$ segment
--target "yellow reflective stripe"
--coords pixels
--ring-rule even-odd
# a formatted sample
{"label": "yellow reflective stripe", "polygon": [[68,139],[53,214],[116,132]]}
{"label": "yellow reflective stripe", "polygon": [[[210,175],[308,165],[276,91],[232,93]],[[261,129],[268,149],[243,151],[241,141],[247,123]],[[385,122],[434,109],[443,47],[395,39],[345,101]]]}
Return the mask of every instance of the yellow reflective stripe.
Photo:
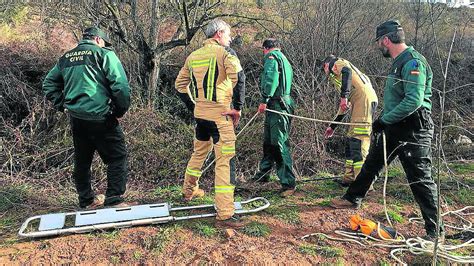
{"label": "yellow reflective stripe", "polygon": [[235,186],[215,186],[215,193],[232,193],[234,192]]}
{"label": "yellow reflective stripe", "polygon": [[208,63],[209,61],[209,59],[203,59],[199,60],[192,60],[191,63],[193,64],[194,63],[198,64],[203,63]]}
{"label": "yellow reflective stripe", "polygon": [[222,154],[228,154],[235,153],[235,147],[233,146],[224,146],[220,149],[222,150]]}
{"label": "yellow reflective stripe", "polygon": [[360,128],[356,127],[355,126],[354,131],[368,131],[371,129],[367,128]]}
{"label": "yellow reflective stripe", "polygon": [[352,165],[353,164],[353,160],[346,160],[346,164],[348,165]]}
{"label": "yellow reflective stripe", "polygon": [[208,66],[208,63],[204,64],[192,64],[191,67],[195,68],[200,67],[204,67]]}
{"label": "yellow reflective stripe", "polygon": [[353,165],[354,168],[357,169],[361,168],[364,162],[362,161],[358,161],[360,162],[355,162]]}
{"label": "yellow reflective stripe", "polygon": [[202,172],[198,170],[193,170],[189,168],[187,168],[186,171],[186,173],[192,176],[200,177],[202,174]]}
{"label": "yellow reflective stripe", "polygon": [[206,60],[194,60],[190,62],[190,66],[193,67],[198,67],[209,66],[209,62],[210,60],[208,59],[204,59]]}
{"label": "yellow reflective stripe", "polygon": [[216,58],[212,57],[209,61],[208,77],[207,82],[207,99],[211,101],[212,101],[213,96],[214,80],[215,76]]}
{"label": "yellow reflective stripe", "polygon": [[335,75],[331,73],[330,76],[337,85],[342,85],[342,82],[335,78],[337,77]]}
{"label": "yellow reflective stripe", "polygon": [[225,150],[235,150],[235,146],[231,145],[233,146],[222,146],[222,149]]}
{"label": "yellow reflective stripe", "polygon": [[353,132],[356,134],[368,134],[370,133],[370,129],[366,128],[354,128]]}

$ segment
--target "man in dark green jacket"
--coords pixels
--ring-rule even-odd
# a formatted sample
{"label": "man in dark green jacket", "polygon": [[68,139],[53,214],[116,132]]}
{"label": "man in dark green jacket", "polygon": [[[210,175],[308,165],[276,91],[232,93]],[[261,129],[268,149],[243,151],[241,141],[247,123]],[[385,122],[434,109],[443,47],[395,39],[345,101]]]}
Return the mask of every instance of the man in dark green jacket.
{"label": "man in dark green jacket", "polygon": [[[380,132],[385,131],[387,144],[387,155],[393,154],[388,159],[388,164],[398,156],[402,164],[415,199],[420,207],[423,218],[428,239],[434,239],[437,235],[437,202],[438,198],[437,187],[431,176],[431,145],[434,129],[434,125],[431,116],[431,102],[433,73],[426,59],[412,47],[405,44],[404,32],[398,21],[390,20],[383,23],[377,27],[376,40],[384,57],[390,57],[394,60],[384,87],[384,111],[381,117],[373,122],[372,129],[374,133],[374,138],[369,153],[360,173],[342,198],[332,200],[331,205],[336,208],[358,208],[374,179],[382,169],[384,165],[383,141]],[[441,234],[444,229],[441,225]]]}
{"label": "man in dark green jacket", "polygon": [[[264,182],[269,181],[270,172],[274,164],[276,163],[278,177],[282,186],[281,195],[285,197],[293,194],[295,190],[295,177],[292,167],[292,161],[289,142],[289,132],[291,124],[291,120],[289,116],[268,112],[267,111],[265,119],[264,129],[263,158],[259,165],[259,172],[252,178],[257,181]],[[294,102],[290,96],[293,73],[292,67],[286,57],[280,50],[280,46],[278,40],[272,39],[268,39],[263,42],[264,58],[264,69],[260,77],[260,86],[262,98],[258,110],[261,114],[268,108],[285,113],[292,114],[294,110]]]}
{"label": "man in dark green jacket", "polygon": [[[75,153],[74,172],[73,174],[77,191],[79,195],[79,204],[81,208],[95,208],[102,205],[118,207],[125,206],[122,196],[125,191],[128,172],[127,165],[127,152],[124,139],[124,135],[117,119],[123,116],[130,106],[130,91],[128,81],[122,65],[115,53],[109,47],[110,41],[106,33],[97,27],[89,27],[83,33],[83,38],[79,43],[77,47],[65,53],[47,75],[43,83],[43,90],[47,97],[53,104],[55,109],[62,112],[66,110],[70,117]],[[91,165],[94,153],[96,149],[107,168],[107,176],[108,180],[106,195],[95,195],[91,186]]]}

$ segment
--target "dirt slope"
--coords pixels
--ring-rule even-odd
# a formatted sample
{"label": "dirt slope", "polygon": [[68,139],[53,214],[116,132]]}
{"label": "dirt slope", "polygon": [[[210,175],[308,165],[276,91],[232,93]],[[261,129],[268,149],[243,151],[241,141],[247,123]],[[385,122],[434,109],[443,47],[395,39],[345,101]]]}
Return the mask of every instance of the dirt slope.
{"label": "dirt slope", "polygon": [[[249,220],[268,226],[270,233],[265,236],[250,236],[241,229],[234,237],[227,239],[224,234],[214,227],[212,219],[180,222],[158,226],[148,226],[79,235],[73,235],[32,241],[24,240],[4,244],[0,249],[0,264],[62,264],[66,263],[101,264],[117,263],[136,264],[193,264],[198,265],[206,263],[241,264],[289,264],[306,265],[324,262],[334,263],[367,264],[377,264],[381,262],[394,263],[389,254],[389,250],[381,248],[363,248],[354,244],[319,240],[314,237],[306,241],[300,239],[303,235],[316,232],[331,234],[335,229],[344,229],[348,227],[348,217],[356,212],[355,210],[334,210],[327,206],[327,201],[310,198],[316,189],[315,184],[306,184],[293,198],[282,200],[272,190],[261,192],[276,204],[261,213],[245,217]],[[357,213],[364,217],[382,220],[383,206],[379,203],[381,191],[377,191],[369,196],[362,210]],[[409,223],[405,218],[402,223],[397,223],[397,229],[406,236],[414,236],[423,235],[424,231],[421,225]],[[416,215],[416,210],[408,204],[398,210],[404,218]],[[407,260],[412,260],[413,256],[407,256]],[[342,189],[336,189],[334,193],[338,193]]]}

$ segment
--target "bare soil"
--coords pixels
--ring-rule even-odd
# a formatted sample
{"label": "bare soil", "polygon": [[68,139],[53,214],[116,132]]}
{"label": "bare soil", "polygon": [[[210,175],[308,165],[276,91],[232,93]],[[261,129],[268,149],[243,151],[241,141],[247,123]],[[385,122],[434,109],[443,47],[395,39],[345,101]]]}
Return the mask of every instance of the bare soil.
{"label": "bare soil", "polygon": [[[370,194],[361,210],[336,210],[322,205],[318,199],[308,201],[304,186],[301,191],[283,203],[290,208],[298,208],[300,223],[289,223],[266,211],[253,215],[246,216],[247,220],[263,223],[271,229],[271,233],[264,237],[251,237],[238,230],[236,235],[228,239],[221,233],[208,237],[202,236],[193,229],[201,221],[179,222],[158,226],[146,226],[103,232],[65,236],[36,240],[18,240],[0,246],[0,264],[118,264],[188,264],[199,265],[204,263],[241,264],[288,264],[307,265],[320,263],[367,264],[378,264],[382,262],[395,263],[390,257],[388,248],[364,248],[355,244],[322,240],[311,239],[301,240],[302,235],[318,232],[329,234],[338,229],[348,229],[348,220],[351,215],[357,212],[363,217],[382,220],[383,206],[377,202],[381,196],[381,191]],[[416,208],[407,204],[399,213],[407,219],[402,223],[395,226],[403,235],[411,237],[424,235],[423,225],[408,223],[408,217],[416,217]],[[322,253],[313,254],[302,251],[300,247],[307,245],[327,246],[342,250],[341,254],[332,257]],[[172,231],[162,243],[160,249],[150,248],[150,237],[166,234],[166,227]],[[207,218],[206,222],[212,227],[214,221]],[[406,256],[405,259],[411,260],[412,256]]]}

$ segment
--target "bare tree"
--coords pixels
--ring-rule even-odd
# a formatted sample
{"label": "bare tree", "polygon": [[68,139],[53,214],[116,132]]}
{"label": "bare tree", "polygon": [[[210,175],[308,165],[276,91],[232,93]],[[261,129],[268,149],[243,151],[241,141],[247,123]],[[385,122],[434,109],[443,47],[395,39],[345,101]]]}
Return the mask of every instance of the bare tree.
{"label": "bare tree", "polygon": [[72,29],[79,30],[78,26],[95,24],[109,31],[114,39],[118,40],[136,54],[139,58],[138,73],[137,79],[142,88],[141,93],[146,99],[147,106],[152,108],[155,100],[157,91],[160,87],[160,67],[163,56],[176,47],[188,45],[198,31],[212,19],[219,17],[237,15],[221,12],[219,8],[223,3],[219,0],[195,0],[191,1],[177,0],[164,1],[154,0],[129,0],[125,1],[109,0],[95,1],[94,4],[80,2],[72,7],[59,0],[54,7],[52,4],[49,8],[56,10],[56,15],[49,16],[71,25]]}

